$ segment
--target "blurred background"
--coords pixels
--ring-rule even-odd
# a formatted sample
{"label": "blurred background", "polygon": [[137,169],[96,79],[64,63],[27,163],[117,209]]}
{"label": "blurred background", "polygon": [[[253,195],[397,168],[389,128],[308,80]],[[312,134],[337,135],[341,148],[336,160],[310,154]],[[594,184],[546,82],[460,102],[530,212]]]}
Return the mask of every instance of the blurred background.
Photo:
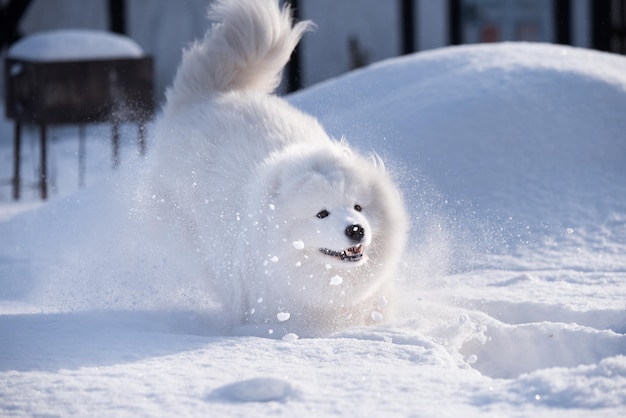
{"label": "blurred background", "polygon": [[[280,93],[293,91],[336,76],[355,68],[390,57],[456,44],[484,42],[521,41],[559,43],[626,54],[626,0],[291,0],[297,19],[312,19],[319,27],[313,32],[306,34],[286,73]],[[211,0],[1,0],[1,52],[3,57],[10,45],[22,37],[41,31],[66,28],[82,28],[106,30],[125,34],[135,40],[154,60],[156,103],[162,102],[163,92],[172,79],[181,57],[181,49],[204,34],[207,28],[206,11]]]}
{"label": "blurred background", "polygon": [[[137,142],[140,157],[146,156],[153,118],[164,100],[164,91],[171,82],[181,59],[182,49],[195,40],[203,37],[209,25],[206,15],[212,0],[0,0],[0,75],[3,81],[0,85],[0,163],[0,202],[20,199],[20,193],[46,199],[48,194],[71,189],[60,174],[68,169],[64,161],[78,158],[78,185],[86,185],[86,172],[105,172],[94,168],[111,164],[115,168],[121,164],[120,144]],[[515,41],[554,43],[626,54],[626,0],[290,0],[296,20],[313,20],[318,27],[305,35],[286,68],[278,94],[290,93],[384,59],[447,46],[473,43]],[[71,63],[10,63],[6,58],[12,45],[36,33],[61,29],[85,29],[112,32],[130,37],[145,53],[147,71],[139,61],[133,71],[117,67],[118,63],[96,61],[83,68]],[[110,141],[110,145],[99,147],[97,140]],[[134,94],[141,94],[141,107]],[[66,182],[75,182],[73,173]],[[86,114],[78,119],[79,110]]]}

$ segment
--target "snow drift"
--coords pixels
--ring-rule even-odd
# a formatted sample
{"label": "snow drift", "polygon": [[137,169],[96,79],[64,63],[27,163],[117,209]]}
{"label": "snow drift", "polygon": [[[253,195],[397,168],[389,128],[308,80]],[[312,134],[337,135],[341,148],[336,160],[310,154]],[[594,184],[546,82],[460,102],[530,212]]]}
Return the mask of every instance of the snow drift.
{"label": "snow drift", "polygon": [[[0,410],[17,415],[109,413],[144,415],[202,414],[238,416],[286,413],[298,416],[385,413],[400,415],[491,415],[536,414],[555,417],[569,412],[617,415],[626,408],[626,141],[626,73],[625,57],[560,46],[529,44],[500,44],[450,48],[389,60],[308,89],[288,98],[293,104],[317,116],[333,136],[345,135],[353,146],[382,153],[401,185],[412,214],[411,247],[398,280],[403,302],[402,315],[394,324],[353,330],[323,338],[283,341],[228,334],[197,272],[187,269],[187,255],[156,240],[143,211],[145,197],[133,193],[147,163],[140,162],[96,186],[0,222]],[[10,203],[2,203],[4,214],[17,209]],[[67,164],[59,150],[59,167]]]}

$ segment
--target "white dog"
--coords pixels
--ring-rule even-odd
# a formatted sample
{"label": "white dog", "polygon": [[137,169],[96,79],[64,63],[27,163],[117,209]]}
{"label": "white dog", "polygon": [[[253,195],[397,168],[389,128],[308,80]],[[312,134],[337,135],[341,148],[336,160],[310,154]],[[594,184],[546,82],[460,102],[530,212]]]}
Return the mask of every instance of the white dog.
{"label": "white dog", "polygon": [[355,325],[371,323],[389,318],[392,298],[394,271],[402,255],[406,239],[407,218],[400,194],[377,157],[365,158],[350,150],[345,142],[332,140],[315,119],[297,110],[281,99],[271,94],[279,83],[282,70],[303,33],[310,27],[309,21],[292,25],[289,7],[279,9],[278,0],[218,0],[210,11],[210,17],[216,21],[203,40],[186,50],[172,86],[167,92],[167,103],[157,131],[157,158],[152,186],[162,219],[189,237],[210,283],[237,326],[251,326],[276,334],[294,332],[300,335],[316,335]]}

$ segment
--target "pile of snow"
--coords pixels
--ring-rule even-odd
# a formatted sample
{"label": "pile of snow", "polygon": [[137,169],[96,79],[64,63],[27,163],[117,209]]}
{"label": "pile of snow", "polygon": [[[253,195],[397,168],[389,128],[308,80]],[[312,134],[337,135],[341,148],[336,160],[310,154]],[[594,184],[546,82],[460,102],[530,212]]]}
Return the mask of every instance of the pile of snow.
{"label": "pile of snow", "polygon": [[[187,266],[196,255],[176,251],[176,241],[165,244],[144,218],[145,199],[134,191],[151,162],[125,160],[125,170],[116,174],[92,168],[89,174],[102,180],[88,189],[33,209],[4,202],[0,209],[0,326],[0,411],[17,415],[165,415],[262,416],[284,414],[297,416],[394,414],[400,416],[538,415],[562,417],[563,413],[617,415],[626,408],[626,196],[626,74],[625,57],[559,46],[528,44],[503,44],[449,48],[386,61],[313,87],[288,98],[293,104],[318,116],[335,138],[345,135],[354,147],[379,152],[400,184],[412,215],[411,245],[398,280],[402,306],[396,322],[314,339],[284,338],[268,339],[232,334],[223,328],[222,311],[203,287],[202,274]],[[76,164],[71,151],[74,139],[68,136],[54,144],[59,177]],[[0,156],[5,161],[11,150],[4,143]],[[89,145],[96,153],[101,145],[96,137]],[[8,168],[0,167],[0,176],[8,177]],[[339,276],[330,284],[342,286]],[[24,158],[37,158],[34,150]]]}
{"label": "pile of snow", "polygon": [[128,37],[108,32],[83,29],[64,29],[37,33],[24,38],[12,45],[8,52],[7,56],[11,58],[36,61],[61,61],[122,58],[136,58],[144,56],[142,49],[137,43]]}

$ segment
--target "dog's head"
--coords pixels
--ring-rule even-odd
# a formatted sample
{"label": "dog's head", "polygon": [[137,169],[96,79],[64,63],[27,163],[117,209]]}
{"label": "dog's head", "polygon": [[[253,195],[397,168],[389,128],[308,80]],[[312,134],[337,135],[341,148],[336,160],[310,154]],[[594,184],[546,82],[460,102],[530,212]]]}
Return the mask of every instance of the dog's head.
{"label": "dog's head", "polygon": [[303,258],[303,262],[314,262],[339,268],[352,268],[366,264],[370,257],[369,250],[375,233],[374,229],[380,223],[373,208],[374,202],[371,195],[370,186],[365,179],[359,178],[354,169],[347,167],[333,167],[331,171],[319,171],[319,167],[312,167],[286,180],[282,185],[277,198],[277,205],[292,220],[284,224],[288,227],[288,235],[297,253]]}
{"label": "dog's head", "polygon": [[402,203],[397,190],[386,174],[382,163],[364,158],[352,152],[339,142],[335,148],[325,146],[314,150],[310,145],[302,148],[296,146],[276,157],[268,171],[271,180],[264,182],[272,187],[266,194],[269,221],[268,232],[276,237],[289,254],[289,258],[300,266],[320,266],[326,269],[352,270],[370,264],[368,270],[378,268],[383,264],[388,264],[404,246],[406,222]]}
{"label": "dog's head", "polygon": [[365,158],[351,151],[341,143],[323,141],[318,145],[314,141],[291,145],[278,151],[257,168],[257,181],[248,185],[247,192],[254,194],[246,199],[252,206],[248,207],[246,234],[256,235],[242,238],[251,244],[246,247],[246,259],[252,273],[261,276],[250,280],[253,289],[249,289],[249,306],[272,313],[275,308],[286,309],[292,314],[290,322],[303,321],[314,328],[311,332],[315,333],[322,329],[338,329],[346,322],[364,323],[373,311],[382,308],[391,291],[395,270],[404,249],[407,227],[406,214],[400,193],[386,172],[381,160]]}

